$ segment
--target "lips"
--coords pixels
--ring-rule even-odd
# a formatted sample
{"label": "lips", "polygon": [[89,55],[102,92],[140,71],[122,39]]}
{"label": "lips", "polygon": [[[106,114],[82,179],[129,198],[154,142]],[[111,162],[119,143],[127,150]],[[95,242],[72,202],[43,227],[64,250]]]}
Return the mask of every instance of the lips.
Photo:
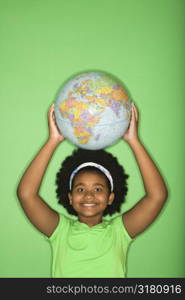
{"label": "lips", "polygon": [[83,203],[80,205],[87,207],[93,207],[97,205],[98,204],[92,203]]}

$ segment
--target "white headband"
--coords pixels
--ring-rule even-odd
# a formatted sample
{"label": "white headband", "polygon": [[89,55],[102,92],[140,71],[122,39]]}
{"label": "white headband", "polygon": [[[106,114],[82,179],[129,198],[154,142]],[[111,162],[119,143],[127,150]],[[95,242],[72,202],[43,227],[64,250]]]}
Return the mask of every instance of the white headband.
{"label": "white headband", "polygon": [[69,188],[71,192],[72,187],[72,183],[73,179],[77,172],[83,168],[90,166],[97,168],[105,174],[108,179],[110,183],[111,189],[111,193],[113,190],[113,180],[111,175],[109,171],[101,165],[93,162],[88,162],[84,163],[78,166],[71,174],[69,182]]}

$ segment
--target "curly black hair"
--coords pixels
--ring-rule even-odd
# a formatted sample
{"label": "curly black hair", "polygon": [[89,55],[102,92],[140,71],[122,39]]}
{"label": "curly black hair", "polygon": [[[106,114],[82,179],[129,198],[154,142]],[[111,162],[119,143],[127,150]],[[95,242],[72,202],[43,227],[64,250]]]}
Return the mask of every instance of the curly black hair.
{"label": "curly black hair", "polygon": [[117,158],[112,155],[104,150],[97,150],[75,149],[72,154],[66,158],[63,162],[59,171],[56,175],[56,187],[57,185],[56,194],[58,199],[58,203],[62,205],[67,209],[68,213],[77,216],[77,213],[69,203],[68,195],[69,191],[69,180],[72,172],[81,164],[87,162],[94,162],[103,166],[108,169],[112,176],[114,185],[114,189],[113,191],[115,195],[114,202],[110,205],[108,205],[103,214],[103,216],[107,215],[107,214],[111,215],[117,212],[120,212],[120,209],[123,202],[125,202],[125,197],[128,191],[127,182],[129,175],[125,173],[124,169],[118,162]]}

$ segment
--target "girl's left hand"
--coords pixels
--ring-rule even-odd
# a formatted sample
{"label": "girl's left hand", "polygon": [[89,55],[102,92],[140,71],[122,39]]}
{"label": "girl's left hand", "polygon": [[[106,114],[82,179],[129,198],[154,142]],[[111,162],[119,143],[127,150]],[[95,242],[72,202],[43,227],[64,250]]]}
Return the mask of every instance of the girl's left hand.
{"label": "girl's left hand", "polygon": [[131,108],[131,118],[129,126],[126,132],[123,137],[124,140],[129,143],[139,140],[138,133],[138,120],[139,116],[138,112],[134,103],[132,101]]}

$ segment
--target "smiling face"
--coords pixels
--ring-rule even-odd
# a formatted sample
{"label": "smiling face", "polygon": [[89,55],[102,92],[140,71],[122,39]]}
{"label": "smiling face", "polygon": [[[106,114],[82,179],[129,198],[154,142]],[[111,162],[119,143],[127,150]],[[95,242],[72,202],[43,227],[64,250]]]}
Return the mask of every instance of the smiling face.
{"label": "smiling face", "polygon": [[107,180],[105,175],[95,172],[85,171],[81,171],[75,176],[73,184],[71,193],[69,193],[69,200],[74,209],[78,213],[79,219],[88,218],[93,218],[97,220],[100,220],[107,205],[111,205],[114,199],[114,193],[110,191]]}

